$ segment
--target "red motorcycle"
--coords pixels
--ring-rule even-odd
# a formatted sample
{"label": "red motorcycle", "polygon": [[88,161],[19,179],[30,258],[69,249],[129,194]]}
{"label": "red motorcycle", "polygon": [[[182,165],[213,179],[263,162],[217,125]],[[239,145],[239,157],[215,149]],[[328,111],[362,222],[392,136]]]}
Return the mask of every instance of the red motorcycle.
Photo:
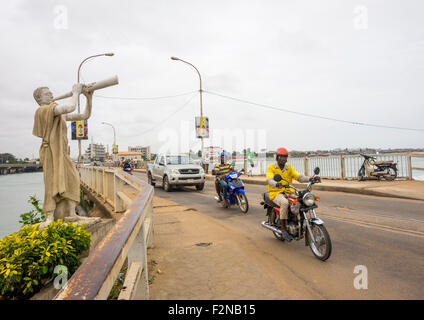
{"label": "red motorcycle", "polygon": [[[316,183],[313,179],[308,185],[306,189],[302,191],[298,191],[295,187],[288,184],[281,186],[284,188],[291,188],[296,192],[288,197],[290,203],[287,223],[287,230],[294,240],[298,240],[305,239],[305,246],[310,246],[315,257],[323,261],[327,260],[331,256],[332,246],[331,240],[322,220],[316,216],[317,201],[320,199],[311,192],[312,185]],[[266,213],[268,220],[261,223],[262,226],[272,231],[277,240],[286,241],[282,236],[280,216],[280,207],[271,200],[268,193],[263,194],[264,201],[261,204],[267,212]],[[273,177],[276,182],[284,181],[281,176],[277,174]],[[320,170],[317,166],[314,171],[314,177],[319,174]]]}

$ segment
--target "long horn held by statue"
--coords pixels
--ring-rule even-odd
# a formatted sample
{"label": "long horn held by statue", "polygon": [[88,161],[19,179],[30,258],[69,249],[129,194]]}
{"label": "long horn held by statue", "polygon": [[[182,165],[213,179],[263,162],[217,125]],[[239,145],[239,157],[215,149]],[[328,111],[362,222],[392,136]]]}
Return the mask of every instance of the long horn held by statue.
{"label": "long horn held by statue", "polygon": [[[118,78],[115,74],[115,76],[99,81],[94,82],[83,86],[83,92],[87,92],[87,93],[96,91],[97,90],[116,85],[119,83]],[[55,101],[71,97],[73,95],[72,91],[57,97],[53,99]]]}

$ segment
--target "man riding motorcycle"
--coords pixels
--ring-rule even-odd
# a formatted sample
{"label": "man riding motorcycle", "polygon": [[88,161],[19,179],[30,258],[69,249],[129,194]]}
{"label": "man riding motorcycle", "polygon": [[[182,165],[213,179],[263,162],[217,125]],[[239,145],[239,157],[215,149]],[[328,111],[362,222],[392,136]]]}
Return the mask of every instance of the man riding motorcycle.
{"label": "man riding motorcycle", "polygon": [[126,160],[125,161],[123,165],[123,169],[124,171],[129,173],[132,174],[133,167],[132,166],[128,159]]}
{"label": "man riding motorcycle", "polygon": [[[225,181],[225,176],[230,173],[234,171],[234,166],[233,168],[232,164],[226,162],[226,155],[223,151],[220,155],[220,164],[216,164],[212,172],[212,174],[217,176],[215,180],[215,183],[216,191],[219,197],[219,201],[223,201],[224,199],[226,207],[230,206],[227,198],[228,184],[226,180]],[[220,191],[222,192],[222,197],[220,192]]]}
{"label": "man riding motorcycle", "polygon": [[[293,240],[286,228],[287,223],[289,206],[288,195],[294,193],[294,190],[290,188],[283,188],[283,184],[292,185],[292,179],[296,180],[302,183],[311,181],[320,182],[320,177],[309,177],[298,173],[291,165],[287,164],[288,152],[286,148],[279,148],[276,153],[276,159],[277,163],[269,165],[267,168],[266,178],[268,183],[269,198],[280,207],[280,214],[282,237],[287,240]],[[274,181],[274,175],[279,174],[282,178],[281,182]]]}

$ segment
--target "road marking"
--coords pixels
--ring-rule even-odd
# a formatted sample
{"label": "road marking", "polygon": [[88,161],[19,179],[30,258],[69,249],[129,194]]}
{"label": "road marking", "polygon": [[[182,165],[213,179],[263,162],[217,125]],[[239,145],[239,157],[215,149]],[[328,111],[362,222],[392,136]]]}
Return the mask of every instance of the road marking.
{"label": "road marking", "polygon": [[413,230],[405,229],[383,225],[368,222],[360,221],[352,219],[337,217],[331,216],[333,215],[327,215],[322,213],[319,215],[335,220],[354,224],[365,227],[376,229],[393,232],[395,233],[399,233],[420,238],[424,238],[424,232],[417,231]]}

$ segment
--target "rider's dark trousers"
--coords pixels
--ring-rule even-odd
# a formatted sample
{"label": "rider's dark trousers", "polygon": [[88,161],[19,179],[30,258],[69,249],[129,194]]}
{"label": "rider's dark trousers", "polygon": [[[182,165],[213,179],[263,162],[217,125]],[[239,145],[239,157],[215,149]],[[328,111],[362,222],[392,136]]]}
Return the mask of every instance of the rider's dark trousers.
{"label": "rider's dark trousers", "polygon": [[227,196],[228,184],[225,180],[219,180],[219,186],[220,184],[222,194],[224,199],[226,199]]}

